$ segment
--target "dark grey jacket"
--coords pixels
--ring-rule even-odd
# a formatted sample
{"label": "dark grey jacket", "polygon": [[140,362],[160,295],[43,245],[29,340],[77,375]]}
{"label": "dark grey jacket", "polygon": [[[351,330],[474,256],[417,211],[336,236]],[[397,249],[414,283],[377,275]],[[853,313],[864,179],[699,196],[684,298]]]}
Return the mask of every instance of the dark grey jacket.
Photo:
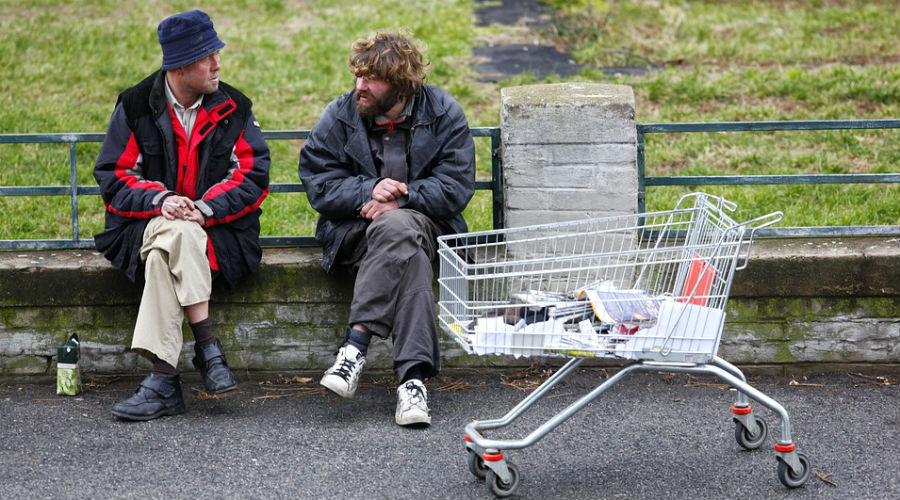
{"label": "dark grey jacket", "polygon": [[[360,220],[360,208],[370,200],[374,185],[381,179],[374,163],[364,123],[357,113],[352,91],[337,98],[329,104],[312,130],[300,154],[299,175],[306,188],[310,205],[320,213],[315,239],[323,246],[323,267],[330,271],[344,237],[355,222]],[[461,214],[474,193],[475,167],[474,144],[467,121],[459,104],[441,89],[426,84],[416,97],[409,148],[408,200],[402,208],[418,211],[454,232],[466,232],[467,226]]]}

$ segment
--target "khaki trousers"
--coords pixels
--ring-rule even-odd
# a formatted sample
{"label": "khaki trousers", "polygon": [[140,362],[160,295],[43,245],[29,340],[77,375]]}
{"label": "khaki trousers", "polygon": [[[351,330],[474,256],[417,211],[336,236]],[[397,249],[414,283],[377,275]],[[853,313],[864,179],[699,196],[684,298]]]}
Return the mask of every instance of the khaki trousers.
{"label": "khaki trousers", "polygon": [[207,247],[207,234],[198,223],[181,220],[168,220],[159,215],[149,222],[144,232],[140,256],[145,265],[145,284],[133,336],[132,349],[144,354],[151,353],[172,366],[177,366],[183,343],[182,326],[184,319],[184,307],[208,301],[211,294],[212,278],[206,253]]}

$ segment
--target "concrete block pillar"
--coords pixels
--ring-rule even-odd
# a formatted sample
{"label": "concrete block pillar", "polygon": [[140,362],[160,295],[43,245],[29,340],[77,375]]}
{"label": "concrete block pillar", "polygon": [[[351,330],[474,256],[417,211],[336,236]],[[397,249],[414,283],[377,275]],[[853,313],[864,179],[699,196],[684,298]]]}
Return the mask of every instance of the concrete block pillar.
{"label": "concrete block pillar", "polygon": [[630,86],[589,83],[559,83],[503,88],[501,94],[501,119],[505,228],[584,218],[637,213],[638,204],[637,152],[634,96]]}

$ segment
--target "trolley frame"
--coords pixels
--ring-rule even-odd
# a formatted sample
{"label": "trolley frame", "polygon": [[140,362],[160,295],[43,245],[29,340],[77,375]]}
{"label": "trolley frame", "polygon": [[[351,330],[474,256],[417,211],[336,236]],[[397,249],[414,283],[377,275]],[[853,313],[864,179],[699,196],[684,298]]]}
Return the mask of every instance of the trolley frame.
{"label": "trolley frame", "polygon": [[[766,421],[752,412],[751,399],[776,413],[780,420],[780,433],[775,444],[778,477],[786,487],[799,487],[806,483],[811,472],[809,458],[792,442],[790,417],[782,405],[749,384],[740,369],[716,355],[734,271],[746,268],[755,231],[780,221],[784,215],[779,211],[739,224],[723,212],[737,209],[734,203],[700,192],[683,196],[674,210],[439,237],[441,263],[439,320],[444,330],[469,353],[535,356],[559,356],[573,358],[501,418],[471,422],[464,427],[470,472],[486,481],[490,491],[499,498],[511,495],[519,485],[519,470],[507,460],[501,451],[528,448],[633,372],[663,372],[711,375],[737,389],[737,399],[731,408],[737,442],[746,449],[760,448],[768,431]],[[576,349],[559,349],[560,326],[551,318],[554,311],[566,310],[567,303],[557,303],[551,308],[533,293],[559,295],[564,288],[585,288],[601,281],[635,289],[641,285],[648,296],[668,295],[665,307],[677,309],[668,323],[659,315],[656,326],[644,323],[629,331],[632,323],[612,321],[601,330],[562,333],[580,341],[599,336],[608,343]],[[504,428],[512,423],[590,357],[615,357],[635,360],[519,440],[486,438],[484,431]],[[595,324],[600,314],[592,301],[589,313]],[[527,319],[539,327],[530,332],[521,331]],[[527,311],[541,310],[544,316],[529,318]],[[488,328],[477,323],[493,313]],[[514,330],[499,319],[520,322]],[[643,331],[652,331],[648,338],[641,339]],[[519,315],[509,319],[510,307]]]}

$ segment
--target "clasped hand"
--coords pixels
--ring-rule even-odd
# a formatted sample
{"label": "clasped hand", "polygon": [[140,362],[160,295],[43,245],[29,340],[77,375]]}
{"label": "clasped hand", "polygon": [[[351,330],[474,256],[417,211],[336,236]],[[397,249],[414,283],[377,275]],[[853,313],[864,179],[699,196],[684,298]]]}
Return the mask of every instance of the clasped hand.
{"label": "clasped hand", "polygon": [[361,210],[361,216],[369,220],[374,220],[381,215],[391,210],[399,208],[399,204],[397,200],[402,197],[408,195],[408,189],[406,184],[389,178],[385,178],[378,182],[373,189],[372,195],[372,199],[363,206]]}
{"label": "clasped hand", "polygon": [[174,195],[166,198],[161,208],[162,215],[168,220],[180,219],[195,222],[202,226],[205,224],[205,218],[200,210],[194,204],[192,199],[182,196]]}

